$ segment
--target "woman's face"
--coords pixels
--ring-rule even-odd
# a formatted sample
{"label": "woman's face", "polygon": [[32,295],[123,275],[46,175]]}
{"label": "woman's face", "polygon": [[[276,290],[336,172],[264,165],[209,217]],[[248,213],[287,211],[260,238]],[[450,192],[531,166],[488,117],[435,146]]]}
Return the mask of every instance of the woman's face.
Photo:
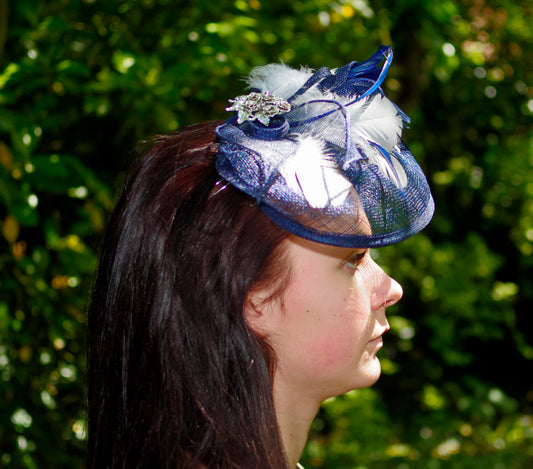
{"label": "woman's face", "polygon": [[287,252],[293,275],[281,301],[272,304],[275,321],[270,324],[266,339],[275,350],[277,361],[275,377],[276,386],[316,398],[320,402],[325,399],[358,388],[370,386],[378,379],[381,371],[380,363],[376,355],[383,344],[381,337],[389,328],[384,309],[397,302],[402,296],[401,286],[386,274],[371,258],[368,249],[348,249],[319,244],[292,236],[288,241]]}

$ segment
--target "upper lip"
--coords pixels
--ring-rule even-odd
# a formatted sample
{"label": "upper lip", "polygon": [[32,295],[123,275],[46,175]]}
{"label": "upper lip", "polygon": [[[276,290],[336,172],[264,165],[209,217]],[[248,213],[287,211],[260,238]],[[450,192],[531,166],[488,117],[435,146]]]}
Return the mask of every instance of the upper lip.
{"label": "upper lip", "polygon": [[388,327],[383,328],[379,333],[369,340],[372,341],[381,338],[383,334],[384,334],[390,330],[390,326],[386,326]]}

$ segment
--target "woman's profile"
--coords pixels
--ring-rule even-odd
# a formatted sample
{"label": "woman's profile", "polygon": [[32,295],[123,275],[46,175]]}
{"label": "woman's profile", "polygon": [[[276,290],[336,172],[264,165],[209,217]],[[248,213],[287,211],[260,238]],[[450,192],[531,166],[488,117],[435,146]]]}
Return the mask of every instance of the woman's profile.
{"label": "woman's profile", "polygon": [[364,63],[353,62],[336,70],[294,70],[278,64],[256,68],[249,77],[250,93],[233,99],[228,109],[236,114],[224,122],[204,122],[155,139],[126,182],[108,227],[89,313],[88,411],[89,415],[89,468],[296,468],[312,421],[323,400],[357,388],[371,386],[380,376],[378,353],[388,326],[384,310],[402,297],[402,289],[370,258],[369,249],[397,243],[421,231],[430,221],[434,208],[428,182],[400,136],[407,116],[385,96],[381,87],[392,58],[391,48],[383,47]]}

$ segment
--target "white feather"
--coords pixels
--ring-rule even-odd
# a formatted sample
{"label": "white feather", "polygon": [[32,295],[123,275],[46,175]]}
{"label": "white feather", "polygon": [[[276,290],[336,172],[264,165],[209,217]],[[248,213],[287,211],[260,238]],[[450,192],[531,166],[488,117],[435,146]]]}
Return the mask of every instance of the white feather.
{"label": "white feather", "polygon": [[387,98],[377,94],[369,98],[366,98],[347,107],[350,117],[350,132],[354,141],[361,137],[372,142],[376,143],[389,152],[398,144],[403,126],[403,120],[394,104]]}
{"label": "white feather", "polygon": [[284,64],[271,64],[254,68],[247,79],[248,85],[252,88],[258,89],[262,92],[269,92],[279,97],[287,100],[300,88],[304,85],[307,80],[313,75],[313,71],[303,67],[299,70],[294,69]]}
{"label": "white feather", "polygon": [[317,87],[313,87],[292,101],[293,106],[316,100],[329,100],[337,102],[345,106],[350,117],[350,133],[354,141],[362,138],[377,143],[389,152],[397,145],[400,138],[403,127],[403,120],[394,104],[387,98],[379,94],[377,94],[351,104],[350,103],[354,100],[354,96],[342,96],[328,92],[324,93],[320,91]]}
{"label": "white feather", "polygon": [[323,142],[312,137],[308,136],[302,138],[298,149],[294,156],[287,158],[279,169],[287,184],[295,192],[301,192],[311,207],[316,208],[323,208],[329,205],[338,206],[345,202],[353,187],[349,180],[343,175],[335,161],[327,154]]}

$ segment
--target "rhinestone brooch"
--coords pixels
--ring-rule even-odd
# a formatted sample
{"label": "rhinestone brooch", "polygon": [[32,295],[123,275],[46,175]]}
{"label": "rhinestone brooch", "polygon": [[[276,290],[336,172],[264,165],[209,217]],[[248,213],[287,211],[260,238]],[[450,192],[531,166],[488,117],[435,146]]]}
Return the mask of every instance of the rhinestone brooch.
{"label": "rhinestone brooch", "polygon": [[267,92],[258,93],[253,91],[251,94],[239,96],[228,101],[233,104],[225,110],[228,111],[237,111],[238,114],[237,119],[238,124],[242,124],[243,122],[257,120],[267,127],[271,118],[280,114],[289,112],[292,106],[285,100]]}

